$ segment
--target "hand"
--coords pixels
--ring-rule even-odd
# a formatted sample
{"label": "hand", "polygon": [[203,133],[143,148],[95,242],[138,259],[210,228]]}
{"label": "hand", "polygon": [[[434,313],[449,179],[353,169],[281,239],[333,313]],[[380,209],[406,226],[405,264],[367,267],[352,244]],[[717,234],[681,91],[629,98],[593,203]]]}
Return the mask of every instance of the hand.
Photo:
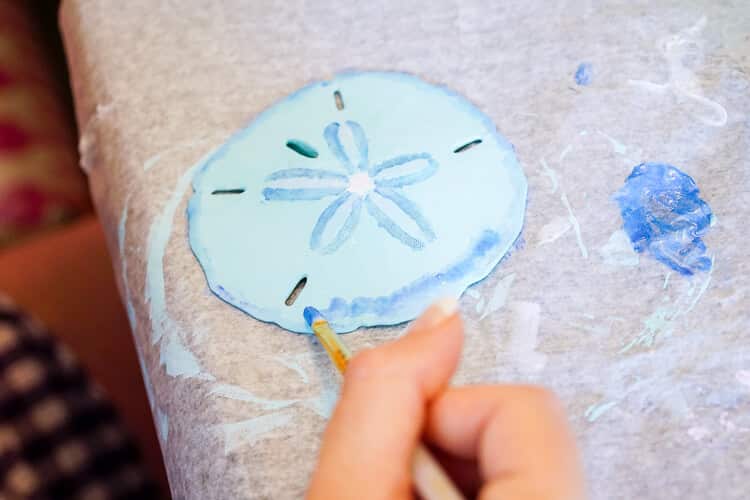
{"label": "hand", "polygon": [[582,474],[575,445],[559,402],[551,393],[539,387],[510,385],[447,387],[458,363],[463,340],[463,329],[455,301],[443,300],[430,307],[411,327],[404,337],[375,349],[364,351],[354,357],[347,370],[340,399],[324,435],[317,468],[313,475],[307,495],[308,499],[412,499],[412,455],[421,438],[431,446],[449,474],[466,496],[503,500],[577,500],[585,497]]}

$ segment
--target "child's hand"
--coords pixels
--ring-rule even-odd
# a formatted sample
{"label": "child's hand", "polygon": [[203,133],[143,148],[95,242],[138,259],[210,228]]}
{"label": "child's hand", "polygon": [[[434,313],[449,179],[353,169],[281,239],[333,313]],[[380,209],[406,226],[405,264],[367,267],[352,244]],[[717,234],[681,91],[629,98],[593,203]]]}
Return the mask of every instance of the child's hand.
{"label": "child's hand", "polygon": [[309,499],[412,499],[411,462],[416,443],[424,436],[451,476],[468,497],[478,495],[484,499],[523,500],[576,500],[584,497],[583,479],[575,444],[560,405],[552,394],[540,387],[511,385],[447,387],[459,361],[463,337],[462,325],[455,301],[441,301],[432,306],[401,339],[372,350],[362,352],[353,359],[346,374],[341,397],[324,436],[317,469],[313,476],[308,493]]}

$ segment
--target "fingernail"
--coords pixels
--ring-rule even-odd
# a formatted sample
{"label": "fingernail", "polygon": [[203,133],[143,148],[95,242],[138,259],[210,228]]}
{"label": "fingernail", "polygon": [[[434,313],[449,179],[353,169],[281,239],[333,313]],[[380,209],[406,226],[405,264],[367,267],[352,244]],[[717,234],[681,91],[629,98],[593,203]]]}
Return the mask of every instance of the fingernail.
{"label": "fingernail", "polygon": [[423,327],[434,327],[456,314],[458,307],[458,302],[453,298],[447,297],[438,300],[429,307],[422,317],[420,322]]}

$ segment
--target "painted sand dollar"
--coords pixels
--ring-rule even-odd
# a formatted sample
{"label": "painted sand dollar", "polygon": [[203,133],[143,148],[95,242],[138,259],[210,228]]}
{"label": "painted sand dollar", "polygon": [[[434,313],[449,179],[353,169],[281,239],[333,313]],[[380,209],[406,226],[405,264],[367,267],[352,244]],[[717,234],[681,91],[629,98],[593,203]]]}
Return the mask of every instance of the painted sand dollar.
{"label": "painted sand dollar", "polygon": [[302,315],[305,306],[314,306],[326,315],[334,328],[344,333],[362,326],[397,324],[414,318],[435,299],[445,296],[458,297],[468,286],[486,277],[516,240],[523,223],[527,184],[511,145],[497,131],[493,123],[462,96],[409,75],[394,73],[353,73],[309,85],[267,109],[206,160],[195,175],[188,211],[190,244],[205,273],[210,289],[221,299],[256,318],[296,332],[309,332]]}

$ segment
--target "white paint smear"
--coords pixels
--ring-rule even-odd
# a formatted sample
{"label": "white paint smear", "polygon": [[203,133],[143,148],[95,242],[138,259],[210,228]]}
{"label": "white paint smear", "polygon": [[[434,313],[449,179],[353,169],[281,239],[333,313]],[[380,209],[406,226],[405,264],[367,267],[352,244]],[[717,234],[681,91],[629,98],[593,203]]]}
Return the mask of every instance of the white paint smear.
{"label": "white paint smear", "polygon": [[720,414],[719,422],[726,430],[730,432],[734,432],[737,428],[736,424],[731,421],[729,417],[729,413],[725,411]]}
{"label": "white paint smear", "polygon": [[697,427],[692,427],[688,429],[687,433],[690,437],[696,441],[699,441],[711,435],[711,431],[708,428],[700,426],[695,426]]}
{"label": "white paint smear", "polygon": [[514,273],[504,277],[498,281],[486,306],[483,313],[479,319],[484,319],[486,316],[499,310],[505,305],[509,292],[515,278],[515,274]]}
{"label": "white paint smear", "polygon": [[483,310],[485,305],[485,299],[484,297],[480,297],[475,307],[475,311],[480,314]]}
{"label": "white paint smear", "polygon": [[556,216],[549,222],[540,229],[537,235],[537,245],[540,246],[553,242],[565,234],[573,227],[568,217],[564,216]]}
{"label": "white paint smear", "polygon": [[180,202],[185,194],[194,173],[202,161],[189,168],[180,178],[160,214],[155,218],[150,227],[147,242],[146,282],[144,293],[145,301],[150,305],[150,315],[152,331],[152,344],[158,342],[166,332],[177,332],[179,328],[168,314],[166,308],[165,285],[164,280],[163,261],[169,239],[171,235],[174,216]]}
{"label": "white paint smear", "polygon": [[153,411],[155,407],[155,399],[154,392],[150,377],[146,368],[145,362],[143,357],[139,349],[137,347],[137,356],[142,376],[147,397],[150,407]]}
{"label": "white paint smear", "polygon": [[158,407],[155,407],[155,413],[156,427],[159,438],[160,439],[162,448],[166,446],[168,438],[169,432],[169,416]]}
{"label": "white paint smear", "polygon": [[588,422],[592,423],[596,421],[608,411],[612,408],[617,405],[617,401],[610,401],[612,402],[599,403],[589,406],[584,414]]}
{"label": "white paint smear", "polygon": [[289,400],[280,400],[268,399],[259,397],[247,390],[238,386],[230,384],[219,383],[212,387],[210,393],[216,395],[227,398],[254,404],[265,410],[274,410],[288,407],[299,401],[295,399]]}
{"label": "white paint smear", "polygon": [[614,151],[618,154],[625,154],[627,150],[626,146],[612,137],[601,131],[597,131],[598,134],[608,140]]}
{"label": "white paint smear", "polygon": [[[299,361],[300,355],[294,355],[290,356],[279,356],[272,358],[284,366],[296,372],[302,380],[303,383],[308,384],[309,382],[309,377]],[[308,356],[306,353],[302,356]]]}
{"label": "white paint smear", "polygon": [[551,192],[554,193],[556,192],[559,186],[559,183],[557,175],[555,171],[549,167],[545,159],[541,158],[540,162],[543,168],[542,173],[549,178],[551,186]]}
{"label": "white paint smear", "polygon": [[339,394],[338,387],[331,383],[323,382],[323,386],[319,395],[303,402],[303,405],[316,413],[321,417],[325,419],[330,417],[336,404]]}
{"label": "white paint smear", "polygon": [[652,313],[643,320],[643,329],[627,344],[619,351],[622,355],[637,346],[652,347],[658,337],[668,337],[672,335],[678,319],[692,311],[706,291],[711,281],[714,267],[714,257],[707,277],[701,283],[696,294],[696,282],[699,278],[695,276],[688,279],[687,289],[678,290],[677,296],[673,302],[669,300],[669,296],[665,296],[666,305],[657,307]]}
{"label": "white paint smear", "polygon": [[749,388],[750,388],[750,370],[740,370],[735,373],[735,377],[738,382],[743,385]]}
{"label": "white paint smear", "polygon": [[143,166],[143,171],[148,171],[161,161],[164,156],[181,149],[184,149],[199,145],[207,141],[207,137],[201,137],[194,140],[182,141],[160,152],[153,155],[144,161]]}
{"label": "white paint smear", "polygon": [[81,169],[88,175],[89,175],[98,162],[97,156],[98,156],[99,129],[100,123],[114,108],[114,103],[97,104],[93,115],[82,129],[78,145]]}
{"label": "white paint smear", "polygon": [[118,250],[120,261],[121,280],[124,296],[126,311],[132,332],[135,332],[137,325],[137,320],[132,300],[127,273],[127,260],[125,248],[128,212],[130,196],[126,196],[118,227]]}
{"label": "white paint smear", "polygon": [[561,193],[561,200],[563,204],[567,210],[569,215],[569,220],[575,232],[579,248],[583,257],[587,259],[588,257],[588,251],[583,241],[579,222],[578,221],[574,214],[565,192]]}
{"label": "white paint smear", "polygon": [[712,280],[713,271],[715,266],[715,259],[712,255],[711,260],[711,267],[708,274],[706,278],[702,283],[698,293],[693,299],[691,303],[681,314],[686,314],[693,310],[707,289],[709,285]]}
{"label": "white paint smear", "polygon": [[288,410],[257,417],[235,423],[225,424],[218,426],[224,437],[225,454],[228,454],[243,446],[252,445],[262,439],[273,431],[286,426],[290,424],[293,418],[293,413]]}
{"label": "white paint smear", "polygon": [[517,363],[519,370],[527,374],[531,374],[541,371],[546,364],[547,356],[536,351],[538,344],[538,337],[540,322],[540,313],[541,309],[538,303],[518,301],[520,302],[512,302],[509,306],[512,314],[509,350]]}
{"label": "white paint smear", "polygon": [[175,213],[189,186],[194,173],[214,152],[210,152],[180,176],[163,209],[153,221],[149,230],[147,243],[146,281],[144,289],[144,299],[149,305],[149,312],[151,327],[151,342],[156,344],[163,339],[160,348],[160,363],[165,364],[168,375],[177,376],[198,376],[210,380],[215,378],[209,374],[202,374],[200,363],[190,350],[184,344],[184,332],[180,325],[170,316],[167,310],[163,263],[167,245],[171,235]]}
{"label": "white paint smear", "polygon": [[560,154],[559,156],[559,160],[561,163],[572,150],[573,146],[573,144],[568,144],[563,150]]}
{"label": "white paint smear", "polygon": [[659,84],[642,80],[629,80],[629,84],[642,88],[649,91],[662,93],[668,91],[685,98],[690,99],[703,106],[707,113],[701,113],[696,117],[708,126],[719,127],[726,125],[728,118],[727,110],[720,104],[704,96],[700,80],[693,69],[687,66],[686,62],[703,56],[703,41],[701,35],[707,23],[707,18],[704,16],[691,27],[684,30],[677,34],[664,37],[658,40],[657,45],[666,61],[669,72],[667,83]]}
{"label": "white paint smear", "polygon": [[601,246],[598,250],[605,264],[612,266],[632,267],[639,265],[639,256],[632,247],[630,240],[626,233],[622,230],[618,230],[613,233],[605,244]]}
{"label": "white paint smear", "polygon": [[213,381],[214,377],[208,374],[202,373],[201,366],[194,354],[185,347],[179,335],[175,334],[171,334],[163,339],[160,348],[160,364],[164,365],[167,374],[174,377],[184,376],[189,377],[195,377]]}
{"label": "white paint smear", "polygon": [[662,289],[663,288],[665,290],[667,289],[672,273],[672,271],[670,271],[666,274]]}

